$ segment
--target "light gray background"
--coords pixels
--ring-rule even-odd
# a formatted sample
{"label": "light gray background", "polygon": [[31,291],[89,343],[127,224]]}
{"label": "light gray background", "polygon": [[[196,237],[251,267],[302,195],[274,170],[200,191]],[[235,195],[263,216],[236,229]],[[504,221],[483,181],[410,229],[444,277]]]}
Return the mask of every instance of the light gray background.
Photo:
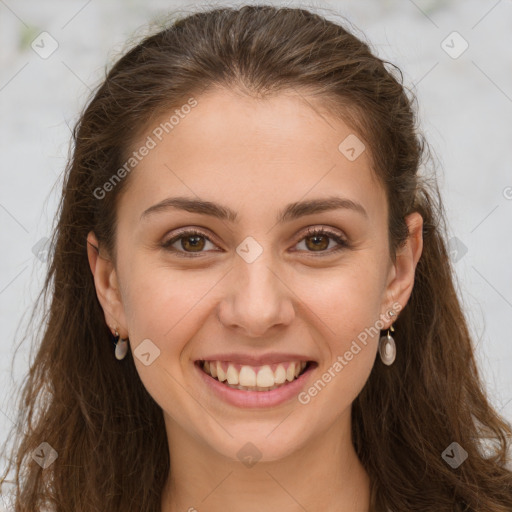
{"label": "light gray background", "polygon": [[[468,252],[454,255],[460,291],[475,339],[479,366],[494,406],[512,421],[512,347],[510,329],[512,314],[512,121],[512,0],[470,1],[357,0],[337,2],[289,2],[281,5],[303,5],[329,17],[332,10],[346,16],[369,40],[378,54],[401,66],[407,85],[415,88],[419,101],[422,127],[440,162],[439,177],[452,234]],[[28,369],[29,343],[23,343],[15,360],[14,375],[10,372],[14,348],[19,340],[27,315],[44,277],[45,263],[33,255],[32,248],[50,233],[70,141],[70,131],[92,87],[103,77],[105,64],[114,61],[128,39],[141,33],[138,28],[174,9],[193,10],[194,3],[165,1],[33,0],[0,0],[0,224],[1,228],[0,275],[0,441],[4,439],[14,417],[13,395]],[[30,46],[43,30],[49,33],[60,45],[53,54],[44,60]],[[450,57],[440,45],[455,30],[470,44],[467,50],[457,58]],[[452,35],[446,42],[456,50],[462,46]],[[241,5],[236,2],[200,5]]]}

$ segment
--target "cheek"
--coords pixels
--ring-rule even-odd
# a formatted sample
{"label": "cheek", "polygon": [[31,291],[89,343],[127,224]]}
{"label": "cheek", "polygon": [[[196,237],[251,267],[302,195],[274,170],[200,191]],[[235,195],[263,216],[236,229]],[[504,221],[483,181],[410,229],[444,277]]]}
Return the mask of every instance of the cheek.
{"label": "cheek", "polygon": [[362,273],[352,271],[340,272],[338,277],[322,281],[315,294],[309,296],[308,306],[321,321],[315,324],[321,326],[319,335],[322,358],[322,364],[316,379],[300,398],[302,403],[306,404],[314,402],[319,414],[324,414],[329,421],[333,421],[340,412],[346,410],[362,390],[369,377],[375,361],[380,330],[378,321],[380,317],[380,297],[377,276],[368,272]]}
{"label": "cheek", "polygon": [[201,314],[208,301],[204,300],[214,288],[220,277],[207,272],[189,272],[177,271],[161,265],[154,266],[147,262],[135,262],[126,269],[126,284],[123,302],[131,340],[136,344],[148,337],[160,348],[174,353],[181,350],[186,341],[191,338],[202,322]]}
{"label": "cheek", "polygon": [[383,290],[383,279],[381,269],[375,264],[366,260],[341,267],[322,275],[317,274],[313,277],[300,281],[297,294],[302,301],[323,321],[330,338],[334,337],[338,339],[342,347],[347,339],[357,335],[361,330],[374,324],[379,319]]}
{"label": "cheek", "polygon": [[[180,383],[185,381],[190,358],[188,341],[193,338],[204,322],[204,309],[208,301],[200,299],[205,298],[218,280],[206,273],[181,273],[162,266],[154,267],[149,263],[141,261],[125,269],[127,277],[123,300],[130,337],[130,345],[138,373],[145,387],[158,404],[165,410],[185,411],[190,405],[188,396]],[[150,357],[150,364],[146,366],[138,354],[143,353],[143,347],[149,347]],[[153,352],[159,355],[153,358]]]}
{"label": "cheek", "polygon": [[[190,339],[204,321],[210,303],[216,293],[210,293],[218,286],[223,274],[204,270],[177,270],[161,264],[157,265],[139,256],[125,262],[125,267],[119,269],[122,273],[123,291],[123,303],[132,343],[137,343],[149,337],[160,347],[168,347],[170,339],[174,340],[173,347],[178,348],[176,341]],[[367,251],[363,251],[333,269],[315,269],[305,274],[290,273],[285,276],[293,292],[288,300],[303,304],[303,314],[315,324],[323,325],[324,336],[328,339],[336,339],[337,350],[342,350],[348,342],[365,328],[375,324],[380,312],[382,277],[377,259]]]}
{"label": "cheek", "polygon": [[[344,397],[340,402],[339,406],[347,405],[357,396],[368,378],[374,363],[380,334],[380,320],[382,296],[384,279],[383,274],[384,270],[374,258],[363,258],[361,253],[361,259],[356,263],[354,258],[350,265],[342,266],[317,281],[315,287],[310,285],[302,291],[308,307],[315,315],[310,315],[311,322],[315,316],[321,319],[315,323],[320,326],[320,337],[323,348],[323,360],[320,386],[327,384],[337,397]],[[332,397],[329,393],[325,393],[325,400],[328,395]]]}

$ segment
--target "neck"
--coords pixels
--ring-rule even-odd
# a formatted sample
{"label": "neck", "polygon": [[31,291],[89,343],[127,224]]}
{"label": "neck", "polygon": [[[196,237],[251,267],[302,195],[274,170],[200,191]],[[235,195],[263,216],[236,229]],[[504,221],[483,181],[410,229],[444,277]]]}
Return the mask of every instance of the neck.
{"label": "neck", "polygon": [[321,510],[327,512],[369,512],[370,485],[369,478],[354,449],[350,436],[350,412],[333,424],[329,431],[299,448],[287,457],[272,461],[260,460],[250,467],[219,454],[208,444],[203,444],[179,427],[173,420],[166,416],[166,425],[169,441],[171,466],[170,475],[162,495],[162,512],[194,512],[204,510],[211,512],[224,512],[228,510],[292,512],[307,510]]}

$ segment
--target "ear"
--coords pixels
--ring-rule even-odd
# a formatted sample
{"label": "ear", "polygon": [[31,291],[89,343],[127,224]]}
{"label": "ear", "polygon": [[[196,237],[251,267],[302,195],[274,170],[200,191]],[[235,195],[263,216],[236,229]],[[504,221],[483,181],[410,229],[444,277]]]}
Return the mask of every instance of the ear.
{"label": "ear", "polygon": [[[407,303],[413,290],[416,267],[422,253],[423,247],[423,218],[417,211],[405,217],[409,232],[409,236],[404,246],[397,251],[395,262],[391,265],[386,292],[387,300],[386,304],[389,312],[389,304],[395,304],[397,301],[403,309]],[[396,320],[395,316],[390,323],[390,325]]]}
{"label": "ear", "polygon": [[100,255],[100,248],[96,236],[92,230],[87,237],[87,251],[90,268],[93,275],[97,296],[102,307],[107,325],[112,328],[112,332],[116,327],[122,339],[127,338],[126,320],[121,295],[119,289],[116,271],[113,264],[110,259]]}

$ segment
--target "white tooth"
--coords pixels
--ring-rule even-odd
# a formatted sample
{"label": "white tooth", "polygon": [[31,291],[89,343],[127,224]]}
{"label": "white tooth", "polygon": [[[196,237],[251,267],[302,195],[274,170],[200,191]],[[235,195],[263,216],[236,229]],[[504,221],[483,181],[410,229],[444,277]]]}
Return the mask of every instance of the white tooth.
{"label": "white tooth", "polygon": [[217,366],[216,362],[212,362],[210,365],[210,373],[214,378],[217,377]]}
{"label": "white tooth", "polygon": [[237,371],[233,365],[229,364],[228,367],[226,375],[228,383],[232,385],[237,385],[239,384],[239,380],[238,373]]}
{"label": "white tooth", "polygon": [[205,372],[209,373],[210,371],[210,367],[208,366],[210,366],[208,361],[205,361],[203,365],[203,370],[204,368]]}
{"label": "white tooth", "polygon": [[286,378],[289,382],[290,381],[294,380],[295,376],[295,363],[291,362],[288,367],[286,373]]}
{"label": "white tooth", "polygon": [[269,365],[265,365],[258,370],[257,376],[257,380],[256,385],[259,387],[270,387],[274,385],[274,374]]}
{"label": "white tooth", "polygon": [[299,377],[298,376],[301,370],[301,363],[296,363],[295,373],[295,377]]}
{"label": "white tooth", "polygon": [[221,364],[218,360],[217,363],[217,377],[220,382],[222,382],[226,380],[226,374],[222,368]]}
{"label": "white tooth", "polygon": [[280,363],[276,369],[274,376],[274,380],[275,384],[281,384],[285,382],[286,380],[286,371],[283,366]]}
{"label": "white tooth", "polygon": [[253,369],[249,366],[242,366],[239,375],[239,381],[240,385],[248,387],[252,386],[256,386],[256,374]]}

